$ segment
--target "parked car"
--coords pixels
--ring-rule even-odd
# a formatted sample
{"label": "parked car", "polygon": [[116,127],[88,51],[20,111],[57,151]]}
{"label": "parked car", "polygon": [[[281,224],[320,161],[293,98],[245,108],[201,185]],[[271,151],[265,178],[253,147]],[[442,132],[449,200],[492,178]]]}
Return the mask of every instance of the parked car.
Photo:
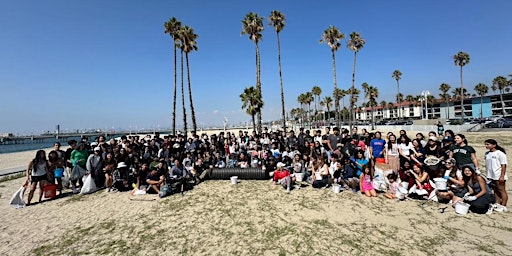
{"label": "parked car", "polygon": [[495,121],[485,124],[485,127],[488,128],[508,128],[512,127],[512,119],[510,119],[500,118]]}

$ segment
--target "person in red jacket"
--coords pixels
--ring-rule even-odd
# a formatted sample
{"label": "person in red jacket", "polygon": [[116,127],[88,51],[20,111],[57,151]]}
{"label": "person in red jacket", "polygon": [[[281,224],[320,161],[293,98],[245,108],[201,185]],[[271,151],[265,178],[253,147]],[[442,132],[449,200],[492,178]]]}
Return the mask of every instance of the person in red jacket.
{"label": "person in red jacket", "polygon": [[291,177],[290,172],[286,169],[284,168],[285,164],[281,162],[280,162],[276,165],[278,169],[274,172],[273,177],[273,181],[274,185],[278,184],[278,183],[282,185],[287,191],[289,194],[291,190],[291,186],[292,182],[295,182],[295,177]]}

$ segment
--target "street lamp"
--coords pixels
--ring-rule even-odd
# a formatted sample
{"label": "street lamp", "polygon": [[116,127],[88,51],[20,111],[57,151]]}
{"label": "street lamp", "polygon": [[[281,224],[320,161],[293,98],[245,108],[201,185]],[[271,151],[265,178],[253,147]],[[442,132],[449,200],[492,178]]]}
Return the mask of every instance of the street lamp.
{"label": "street lamp", "polygon": [[422,119],[428,120],[428,105],[427,96],[430,95],[430,92],[427,90],[421,92],[421,101],[425,100],[425,118],[423,118],[423,103],[422,106],[421,113]]}

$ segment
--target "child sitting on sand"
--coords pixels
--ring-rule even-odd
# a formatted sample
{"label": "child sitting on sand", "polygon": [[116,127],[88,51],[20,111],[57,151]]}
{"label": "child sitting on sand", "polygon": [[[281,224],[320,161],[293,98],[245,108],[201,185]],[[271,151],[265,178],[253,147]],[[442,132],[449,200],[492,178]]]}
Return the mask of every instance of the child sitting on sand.
{"label": "child sitting on sand", "polygon": [[368,197],[377,197],[377,195],[372,183],[373,179],[372,174],[371,176],[370,168],[367,164],[362,167],[363,173],[359,176],[361,192],[365,194]]}
{"label": "child sitting on sand", "polygon": [[395,199],[397,198],[396,193],[400,185],[398,181],[398,175],[394,173],[390,173],[387,177],[389,182],[389,189],[385,194],[386,197],[390,199]]}

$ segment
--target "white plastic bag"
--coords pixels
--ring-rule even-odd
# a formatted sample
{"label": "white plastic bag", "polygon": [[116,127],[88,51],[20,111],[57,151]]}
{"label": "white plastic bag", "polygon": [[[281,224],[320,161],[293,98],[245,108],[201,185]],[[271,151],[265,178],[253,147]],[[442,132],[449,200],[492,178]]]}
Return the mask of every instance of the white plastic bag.
{"label": "white plastic bag", "polygon": [[94,192],[97,189],[94,181],[92,177],[92,175],[87,175],[83,177],[85,178],[84,183],[80,192],[80,194],[86,194]]}
{"label": "white plastic bag", "polygon": [[25,187],[21,186],[12,197],[9,204],[16,209],[25,207],[26,205],[24,201],[23,200],[23,196],[25,191]]}

